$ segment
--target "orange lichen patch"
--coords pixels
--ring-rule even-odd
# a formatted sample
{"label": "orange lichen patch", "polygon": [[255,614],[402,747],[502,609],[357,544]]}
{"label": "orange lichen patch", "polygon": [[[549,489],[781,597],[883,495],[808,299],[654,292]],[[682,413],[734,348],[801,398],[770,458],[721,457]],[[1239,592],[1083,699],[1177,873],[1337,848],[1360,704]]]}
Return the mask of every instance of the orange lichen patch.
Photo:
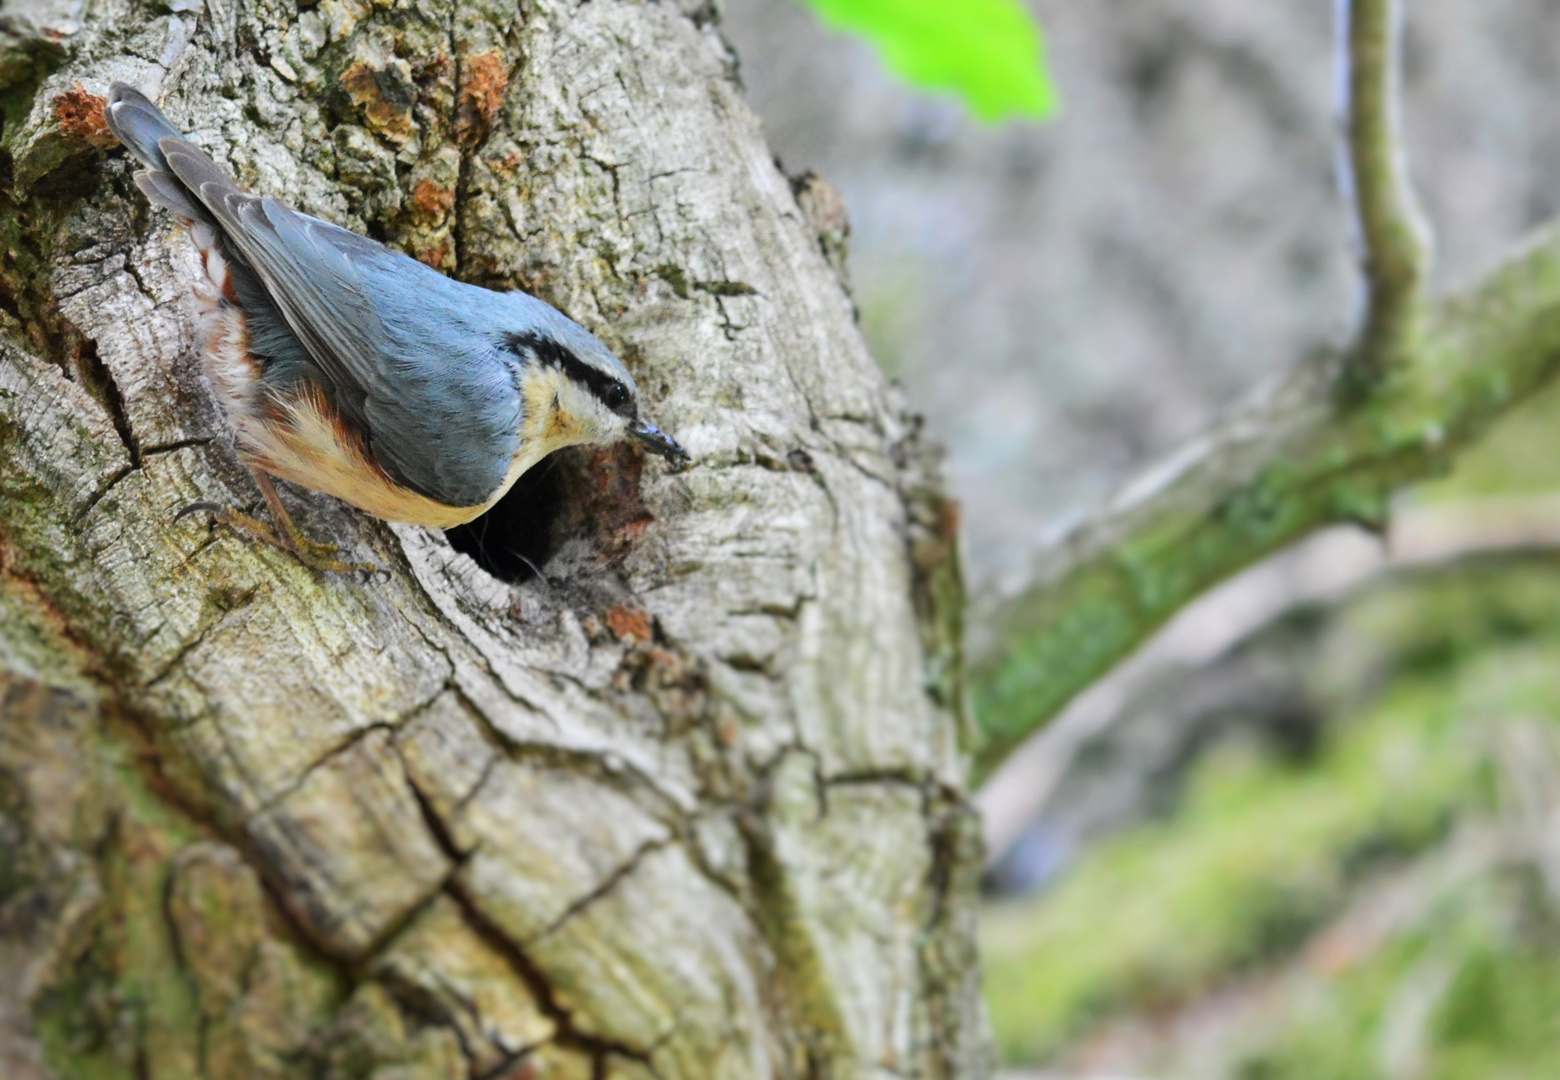
{"label": "orange lichen patch", "polygon": [[[646,643],[634,637],[624,638],[629,646],[612,678],[614,686],[621,690],[632,690],[647,695],[662,716],[680,718],[684,722],[706,714],[708,681],[702,662],[687,651],[673,646]],[[738,733],[734,728],[729,735],[734,742]],[[613,615],[610,611],[607,616],[609,623]]]}
{"label": "orange lichen patch", "polygon": [[73,90],[54,98],[53,102],[55,117],[62,131],[69,136],[81,139],[98,146],[113,146],[117,141],[108,128],[104,115],[105,99],[88,93],[82,83],[76,82]]}
{"label": "orange lichen patch", "polygon": [[409,200],[412,211],[418,217],[430,223],[442,221],[454,207],[456,194],[453,190],[441,186],[429,179],[422,179],[414,188]]}
{"label": "orange lichen patch", "polygon": [[384,134],[399,138],[409,137],[413,130],[411,111],[416,99],[416,91],[403,62],[394,62],[379,69],[364,61],[359,61],[346,69],[340,80],[340,85],[354,105],[358,107],[367,126]]}
{"label": "orange lichen patch", "polygon": [[700,662],[684,650],[659,646],[653,646],[640,652],[645,661],[635,677],[634,685],[650,696],[664,715],[690,717],[702,714],[706,706],[707,680]]}
{"label": "orange lichen patch", "polygon": [[451,244],[444,241],[435,247],[415,250],[414,255],[419,261],[432,268],[443,271],[453,269],[454,265],[453,250]]}
{"label": "orange lichen patch", "polygon": [[471,55],[463,59],[460,70],[456,119],[457,136],[464,140],[481,136],[488,128],[502,104],[509,80],[507,60],[503,54],[495,51]]}
{"label": "orange lichen patch", "polygon": [[449,55],[445,52],[441,51],[432,58],[421,64],[417,71],[417,78],[420,83],[435,83],[440,82],[447,78],[452,70]]}
{"label": "orange lichen patch", "polygon": [[618,604],[609,609],[605,616],[608,627],[619,640],[646,642],[651,640],[653,633],[653,625],[650,615],[643,609],[626,604]]}
{"label": "orange lichen patch", "polygon": [[491,159],[488,162],[490,168],[507,176],[511,175],[524,161],[524,156],[519,150],[508,154],[501,158]]}
{"label": "orange lichen patch", "polygon": [[580,448],[580,453],[586,464],[585,468],[568,476],[567,504],[573,509],[569,535],[589,537],[598,559],[604,564],[612,564],[626,555],[640,540],[653,519],[643,501],[640,489],[644,463],[643,452],[623,441],[610,447],[590,446]]}

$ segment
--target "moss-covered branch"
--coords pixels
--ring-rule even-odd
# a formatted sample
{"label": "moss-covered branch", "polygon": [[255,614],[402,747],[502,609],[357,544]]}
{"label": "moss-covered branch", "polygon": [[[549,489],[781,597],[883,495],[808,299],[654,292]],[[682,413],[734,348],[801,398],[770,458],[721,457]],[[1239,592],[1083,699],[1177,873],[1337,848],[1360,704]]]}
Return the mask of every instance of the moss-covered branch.
{"label": "moss-covered branch", "polygon": [[987,769],[1195,596],[1219,581],[1320,526],[1351,521],[1378,528],[1386,519],[1391,494],[1408,482],[1439,474],[1461,449],[1560,370],[1560,231],[1552,230],[1462,296],[1422,307],[1396,363],[1382,370],[1363,398],[1338,393],[1351,349],[1310,359],[1274,391],[1237,410],[1209,434],[1130,486],[1112,503],[1045,552],[1027,588],[984,605],[992,644],[973,650],[972,683],[986,739],[980,760]]}
{"label": "moss-covered branch", "polygon": [[1432,244],[1408,178],[1400,127],[1402,0],[1346,0],[1339,9],[1341,182],[1353,212],[1365,304],[1357,335],[1347,347],[1305,361],[1278,389],[1234,411],[1215,430],[1152,469],[1101,511],[1044,552],[1027,585],[987,602],[973,623],[987,626],[986,642],[972,642],[972,684],[985,737],[980,762],[986,770],[1201,591],[1320,526],[1351,521],[1378,528],[1385,521],[1389,496],[1404,484],[1443,471],[1453,456],[1498,416],[1548,380],[1560,363],[1560,244],[1553,232],[1460,298],[1431,306],[1422,295]]}

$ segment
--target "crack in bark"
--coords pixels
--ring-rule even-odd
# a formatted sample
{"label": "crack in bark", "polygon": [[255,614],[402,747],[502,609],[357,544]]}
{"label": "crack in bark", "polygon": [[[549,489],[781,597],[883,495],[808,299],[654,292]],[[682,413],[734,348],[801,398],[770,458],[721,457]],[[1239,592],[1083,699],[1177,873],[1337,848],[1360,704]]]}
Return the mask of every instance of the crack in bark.
{"label": "crack in bark", "polygon": [[[179,561],[174,568],[174,573],[179,573],[188,569],[197,557],[216,545],[222,537],[212,530],[191,552]],[[248,602],[247,597],[244,602]]]}
{"label": "crack in bark", "polygon": [[929,1020],[934,1032],[934,1045],[952,1047],[959,1042],[952,1027],[959,1022],[957,1014],[950,1016],[949,1000],[960,992],[957,976],[968,968],[953,959],[953,978],[942,969],[949,963],[937,945],[974,947],[959,936],[953,898],[960,889],[967,898],[973,896],[973,883],[960,883],[960,875],[973,876],[972,866],[978,866],[982,834],[978,813],[958,791],[953,793],[954,798],[939,811],[929,798],[922,811],[929,827],[930,861],[925,884],[931,899],[921,933],[926,944],[917,952],[920,975],[933,989],[927,996]]}
{"label": "crack in bark", "polygon": [[111,371],[98,355],[96,339],[86,338],[80,350],[78,358],[82,383],[103,405],[129,457],[132,470],[139,469],[142,462],[142,452],[127,413],[122,393]]}
{"label": "crack in bark", "polygon": [[[643,790],[680,812],[681,805],[676,798],[663,790],[654,778],[634,763],[610,751],[599,751],[551,743],[516,739],[497,726],[487,712],[474,702],[459,682],[459,670],[447,645],[433,640],[426,628],[414,621],[414,627],[425,643],[443,655],[451,667],[451,676],[444,689],[454,693],[462,706],[479,724],[491,742],[513,761],[537,760],[552,764],[588,765],[596,777],[621,786],[623,775],[631,776]],[[504,697],[535,715],[556,722],[550,710],[513,691],[495,671],[481,649],[475,649],[470,661]],[[533,672],[566,682],[594,699],[599,693],[570,672],[544,668],[529,667]],[[435,606],[432,614],[442,625],[446,617]],[[436,604],[423,588],[422,593],[430,604]],[[448,627],[458,635],[459,627]]]}
{"label": "crack in bark", "polygon": [[150,690],[171,676],[187,657],[204,643],[209,633],[221,625],[231,612],[224,612],[221,618],[207,625],[200,627],[194,637],[179,647],[172,658],[144,684],[144,689]]}
{"label": "crack in bark", "polygon": [[197,437],[146,447],[139,452],[140,461],[133,460],[125,466],[115,471],[89,498],[83,508],[75,517],[75,524],[80,525],[106,496],[122,481],[143,468],[147,458],[175,452],[182,449],[207,445],[213,441],[210,437]]}
{"label": "crack in bark", "polygon": [[[587,775],[599,782],[630,795],[647,794],[668,812],[669,817],[659,819],[670,826],[683,815],[685,809],[674,796],[662,790],[656,779],[631,761],[610,751],[597,751],[548,743],[518,740],[501,730],[489,715],[474,703],[456,683],[451,682],[448,687],[505,759],[515,762],[531,762],[561,767]],[[480,783],[462,802],[469,801],[481,788]],[[491,765],[483,773],[483,783],[492,772]],[[542,715],[547,713],[532,708]]]}
{"label": "crack in bark", "polygon": [[[449,826],[437,812],[427,795],[406,769],[406,763],[400,747],[397,743],[395,750],[407,777],[407,782],[425,822],[439,847],[457,870],[482,846],[480,840],[469,849],[463,849],[456,843]],[[497,756],[490,760],[478,782],[456,806],[456,812],[479,791],[499,759]]]}
{"label": "crack in bark", "polygon": [[527,986],[544,1015],[554,1022],[557,1032],[553,1041],[562,1046],[579,1049],[600,1064],[611,1054],[617,1054],[642,1065],[656,1077],[660,1076],[649,1058],[654,1047],[643,1051],[615,1041],[586,1033],[576,1027],[572,1014],[559,1003],[552,986],[540,969],[531,961],[522,947],[511,939],[483,913],[474,899],[467,895],[456,879],[445,884],[444,891],[457,905],[469,927],[501,956],[520,980]]}
{"label": "crack in bark", "polygon": [[[426,1024],[450,1031],[455,1040],[466,1063],[466,1074],[479,1078],[492,1073],[477,1074],[475,1070],[477,1051],[470,1044],[460,1024],[453,1022],[446,1010],[440,1008],[423,988],[409,984],[391,973],[371,977],[364,982],[382,986],[402,1011],[415,1016]],[[469,1011],[476,1012],[474,1005],[467,997],[456,994],[457,1001]],[[528,1047],[521,1053],[528,1053],[536,1048]],[[434,893],[435,900],[443,893]]]}
{"label": "crack in bark", "polygon": [[[286,930],[279,939],[304,953],[326,970],[341,984],[354,988],[363,981],[351,966],[319,947],[292,913],[253,847],[241,833],[234,836],[189,802],[163,775],[163,760],[153,735],[154,724],[118,699],[111,684],[101,684],[105,695],[101,708],[107,737],[129,745],[131,763],[148,788],[177,815],[188,822],[197,839],[209,829],[221,838],[223,845],[234,853],[254,875],[257,886],[267,902],[265,910]],[[158,908],[169,927],[175,958],[187,972],[189,964],[183,955],[182,935],[170,917],[167,893],[159,900]],[[172,887],[177,856],[189,845],[183,845],[168,852],[168,888]],[[144,1039],[138,1038],[134,1047],[138,1059],[145,1059],[147,1050]],[[107,829],[99,844],[105,848],[114,842],[114,828]],[[94,860],[102,864],[106,856],[104,850],[94,851]],[[278,940],[277,935],[267,932],[263,936]]]}
{"label": "crack in bark", "polygon": [[[225,845],[254,873],[257,887],[269,901],[266,910],[279,917],[289,932],[285,940],[333,972],[349,992],[372,982],[384,986],[400,1004],[437,1026],[451,1030],[469,1064],[474,1058],[459,1027],[425,1011],[399,993],[395,981],[365,974],[377,955],[446,891],[458,863],[430,894],[387,927],[383,934],[357,961],[348,963],[320,947],[294,916],[248,843],[242,838],[225,838]],[[177,874],[175,867],[182,847],[169,854],[170,868],[159,908],[170,933],[170,946],[181,969],[189,971],[183,931],[171,913],[171,897]],[[196,1044],[200,1060],[204,1063],[210,1023],[200,986],[192,982],[192,991],[201,1005]],[[315,1038],[327,1031],[336,1018],[323,1019],[313,1032]],[[247,973],[241,978],[240,1000],[253,990]],[[175,801],[179,811],[197,821],[191,809]],[[516,1059],[536,1049],[530,1046],[516,1055]],[[144,1040],[137,1043],[139,1054],[145,1054]]]}
{"label": "crack in bark", "polygon": [[130,252],[125,252],[122,259],[122,268],[130,277],[136,285],[139,292],[151,301],[154,309],[160,307],[162,303],[142,276]]}
{"label": "crack in bark", "polygon": [[525,942],[528,946],[556,932],[567,922],[610,893],[639,866],[643,859],[678,842],[675,836],[646,841],[631,856],[609,874],[590,891],[571,902],[566,909],[547,926]]}
{"label": "crack in bark", "polygon": [[339,743],[324,751],[306,765],[293,780],[262,803],[248,816],[247,821],[272,812],[304,786],[315,772],[343,754],[351,750],[373,733],[380,732],[394,735],[412,714],[395,721],[377,721],[353,730]]}
{"label": "crack in bark", "polygon": [[364,970],[442,896],[447,894],[461,868],[462,862],[457,860],[432,888],[415,903],[410,905],[394,919],[390,920],[380,932],[374,936],[355,959],[354,965],[357,970]]}

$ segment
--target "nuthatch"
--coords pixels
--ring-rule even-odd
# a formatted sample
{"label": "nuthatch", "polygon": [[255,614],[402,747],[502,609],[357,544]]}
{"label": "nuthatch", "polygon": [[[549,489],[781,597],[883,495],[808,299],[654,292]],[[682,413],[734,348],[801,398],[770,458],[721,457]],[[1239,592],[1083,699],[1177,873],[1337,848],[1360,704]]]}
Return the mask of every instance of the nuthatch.
{"label": "nuthatch", "polygon": [[687,459],[684,449],[639,414],[638,389],[624,365],[600,340],[551,306],[522,292],[500,293],[458,282],[373,240],[240,190],[210,157],[185,139],[144,95],[116,82],[104,114],[109,128],[143,166],[134,179],[149,200],[184,221],[202,258],[206,277],[196,285],[198,332],[206,372],[235,427],[238,447],[278,523],[276,532],[248,516],[204,503],[194,507],[292,552],[312,568],[353,569],[333,557],[335,549],[308,541],[291,522],[270,481],[272,475],[327,493],[382,519],[445,528],[471,521],[492,506],[525,471],[559,447],[632,438],[663,457]]}

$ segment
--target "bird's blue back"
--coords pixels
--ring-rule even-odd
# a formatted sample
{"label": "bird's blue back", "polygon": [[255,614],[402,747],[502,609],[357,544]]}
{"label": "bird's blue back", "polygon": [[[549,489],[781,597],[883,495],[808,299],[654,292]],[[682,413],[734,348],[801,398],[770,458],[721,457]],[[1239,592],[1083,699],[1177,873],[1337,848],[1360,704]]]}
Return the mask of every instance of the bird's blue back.
{"label": "bird's blue back", "polygon": [[350,328],[346,338],[357,343],[351,364],[325,364],[303,343],[268,292],[254,276],[238,293],[250,322],[251,349],[267,362],[262,382],[284,394],[312,382],[363,439],[376,462],[397,482],[449,506],[478,505],[500,485],[518,448],[525,404],[520,388],[522,359],[506,345],[515,336],[541,332],[632,386],[632,378],[603,343],[548,304],[520,292],[500,293],[456,281],[375,242],[264,200],[267,220],[285,216],[307,227],[308,243],[290,242],[288,253],[313,293],[299,318]]}
{"label": "bird's blue back", "polygon": [[114,85],[109,120],[114,132],[146,167],[136,180],[150,199],[184,217],[216,227],[229,260],[232,285],[244,312],[250,352],[263,364],[262,384],[281,400],[314,387],[363,443],[374,460],[397,483],[446,506],[465,507],[485,503],[502,483],[519,448],[525,403],[521,390],[523,358],[511,344],[530,335],[549,339],[631,389],[633,378],[603,343],[550,305],[519,292],[499,293],[458,282],[368,238],[293,211],[275,200],[242,192],[206,154],[188,142],[150,101],[129,86]]}

